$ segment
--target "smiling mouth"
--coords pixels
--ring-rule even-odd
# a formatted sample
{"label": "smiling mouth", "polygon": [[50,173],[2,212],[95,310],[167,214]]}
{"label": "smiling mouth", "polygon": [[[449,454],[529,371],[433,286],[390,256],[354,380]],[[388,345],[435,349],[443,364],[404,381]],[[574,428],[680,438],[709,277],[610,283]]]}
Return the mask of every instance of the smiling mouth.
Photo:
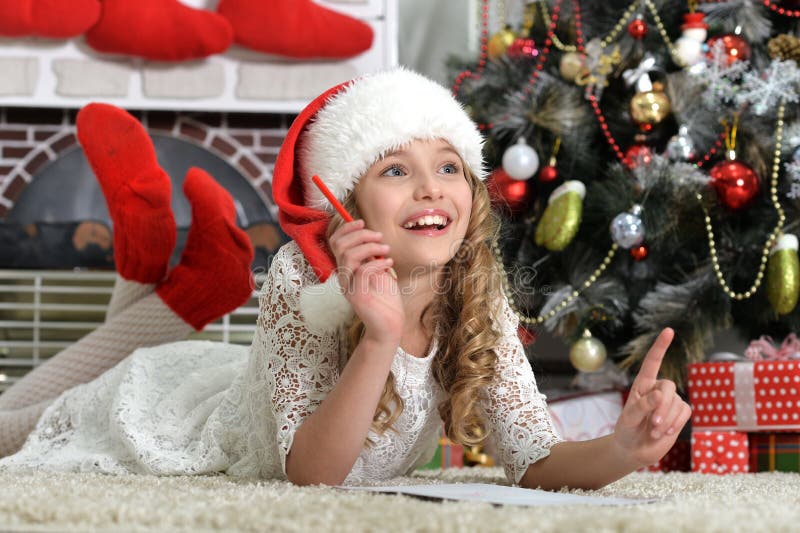
{"label": "smiling mouth", "polygon": [[421,231],[442,230],[450,224],[450,219],[447,217],[439,215],[428,215],[430,216],[425,216],[413,221],[406,222],[403,226],[404,228],[415,231]]}

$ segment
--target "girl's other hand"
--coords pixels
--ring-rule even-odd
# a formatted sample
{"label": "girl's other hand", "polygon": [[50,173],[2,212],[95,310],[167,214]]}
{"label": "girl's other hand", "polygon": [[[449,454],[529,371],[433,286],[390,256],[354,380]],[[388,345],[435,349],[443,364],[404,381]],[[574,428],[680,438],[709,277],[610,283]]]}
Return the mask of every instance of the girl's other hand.
{"label": "girl's other hand", "polygon": [[365,228],[364,220],[356,220],[345,224],[336,230],[332,235],[329,243],[337,264],[336,275],[346,297],[365,326],[367,337],[380,342],[388,342],[399,344],[402,335],[404,322],[404,311],[402,301],[392,266],[392,259],[387,256],[390,250],[388,245],[382,243],[382,234]]}
{"label": "girl's other hand", "polygon": [[615,441],[627,460],[636,463],[638,468],[653,464],[663,457],[672,446],[681,430],[691,416],[691,407],[677,394],[675,383],[669,380],[658,379],[658,373],[664,356],[672,340],[674,333],[670,328],[666,328],[661,333],[648,352],[632,385],[630,394],[616,425],[614,433]]}

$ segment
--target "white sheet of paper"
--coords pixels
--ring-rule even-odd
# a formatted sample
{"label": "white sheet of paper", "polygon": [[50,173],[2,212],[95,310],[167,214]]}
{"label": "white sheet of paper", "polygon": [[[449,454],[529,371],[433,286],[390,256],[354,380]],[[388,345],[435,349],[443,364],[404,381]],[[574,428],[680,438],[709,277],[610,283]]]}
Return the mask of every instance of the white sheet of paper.
{"label": "white sheet of paper", "polygon": [[386,493],[396,493],[431,498],[464,501],[477,501],[503,505],[541,506],[558,505],[596,505],[607,506],[652,503],[655,499],[633,499],[558,493],[540,490],[479,483],[459,484],[387,486],[337,487],[349,490],[362,490]]}

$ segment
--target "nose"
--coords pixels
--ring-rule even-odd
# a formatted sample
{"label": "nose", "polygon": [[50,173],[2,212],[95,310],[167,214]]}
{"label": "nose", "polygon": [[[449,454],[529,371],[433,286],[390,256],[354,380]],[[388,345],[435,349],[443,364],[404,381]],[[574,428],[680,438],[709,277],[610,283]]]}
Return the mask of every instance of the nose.
{"label": "nose", "polygon": [[430,172],[422,172],[417,177],[414,196],[416,200],[431,199],[437,199],[441,198],[442,194],[441,184],[436,175]]}

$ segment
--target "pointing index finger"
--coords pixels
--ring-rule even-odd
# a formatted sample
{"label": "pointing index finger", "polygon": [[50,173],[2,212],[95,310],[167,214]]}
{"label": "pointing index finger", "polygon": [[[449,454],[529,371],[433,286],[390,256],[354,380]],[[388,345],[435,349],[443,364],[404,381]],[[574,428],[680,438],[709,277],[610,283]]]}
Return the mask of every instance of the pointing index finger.
{"label": "pointing index finger", "polygon": [[674,331],[670,328],[665,328],[659,335],[645,357],[641,366],[639,373],[636,378],[636,381],[645,380],[649,382],[656,381],[664,356],[671,343],[674,336]]}

